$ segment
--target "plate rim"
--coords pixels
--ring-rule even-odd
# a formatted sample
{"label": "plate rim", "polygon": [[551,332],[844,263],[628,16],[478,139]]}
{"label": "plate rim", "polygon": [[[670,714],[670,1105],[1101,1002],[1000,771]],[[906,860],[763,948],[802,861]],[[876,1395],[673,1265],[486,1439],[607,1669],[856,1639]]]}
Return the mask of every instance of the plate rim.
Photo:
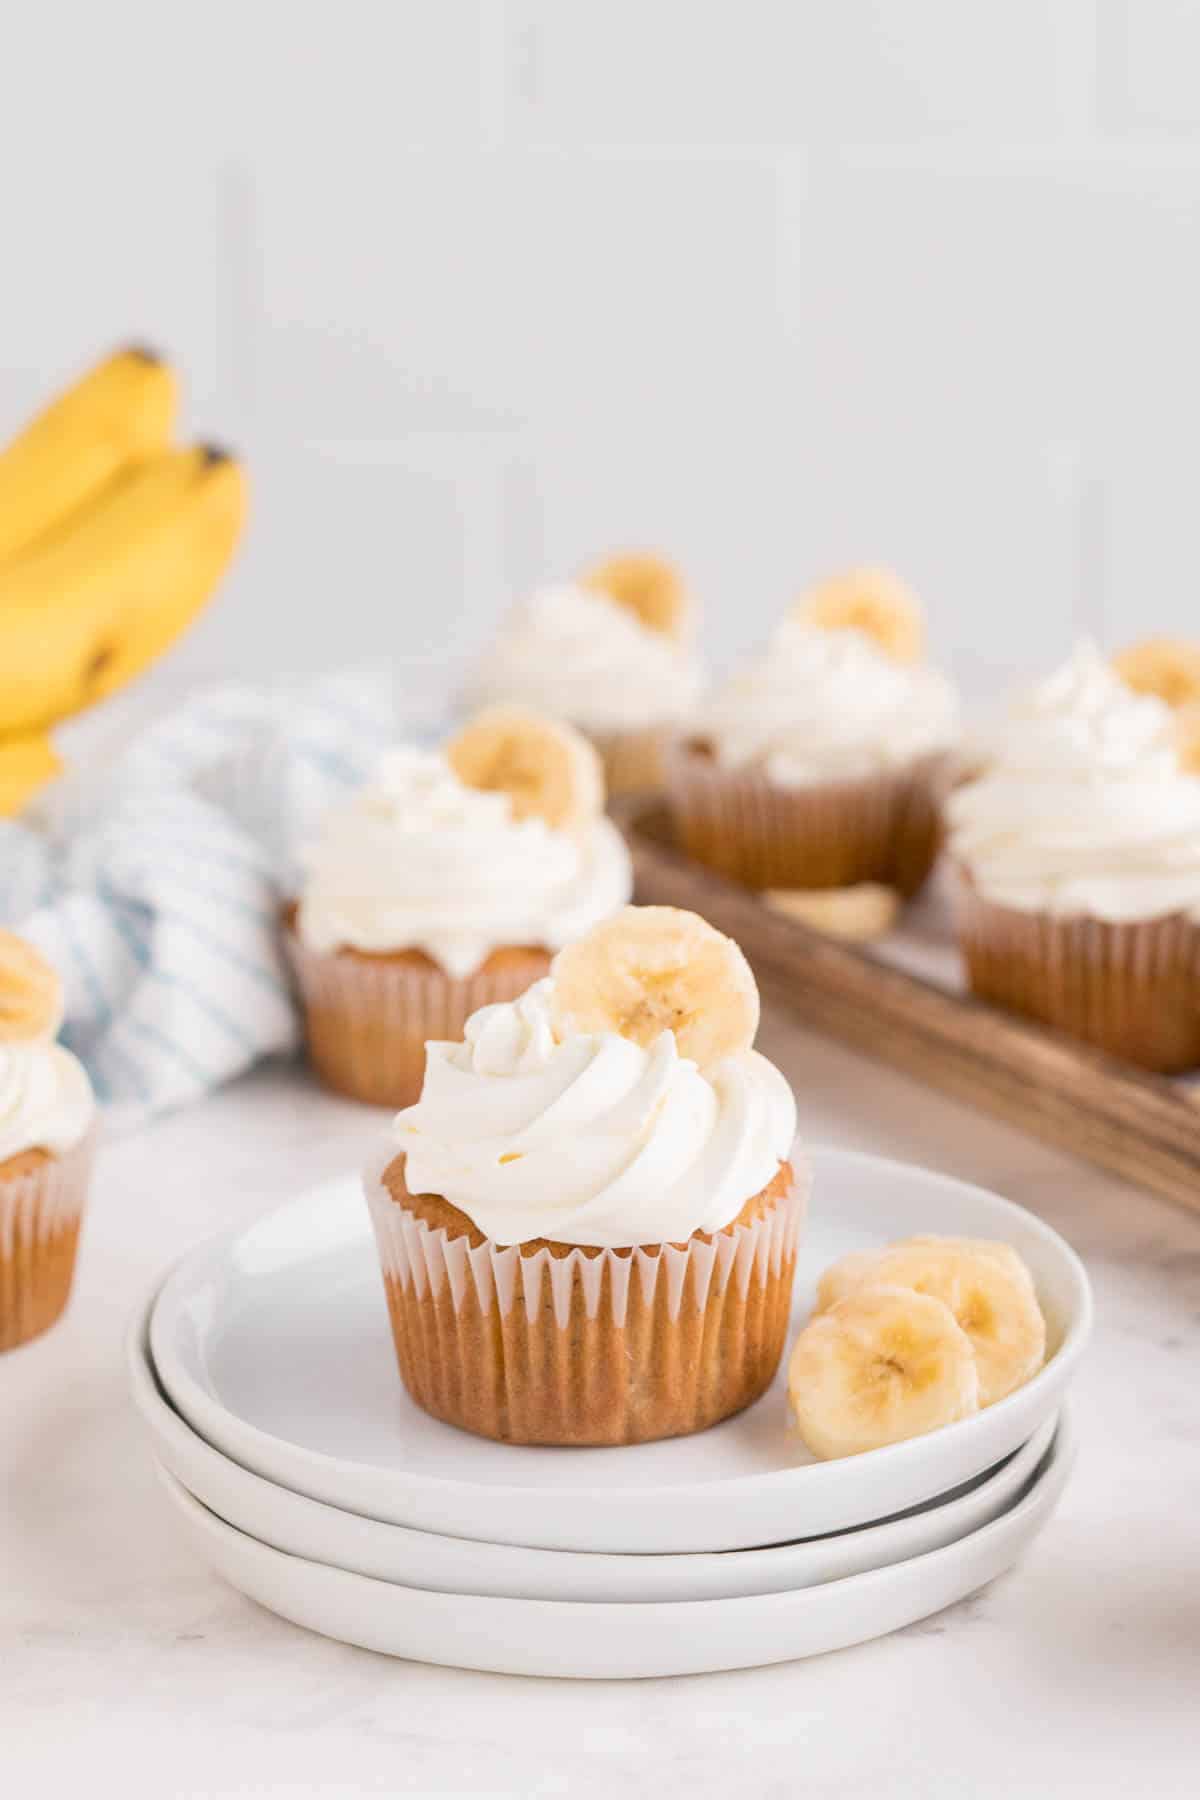
{"label": "plate rim", "polygon": [[[400,1542],[430,1538],[440,1545],[460,1545],[465,1551],[499,1551],[503,1558],[535,1559],[544,1575],[550,1576],[556,1563],[565,1575],[582,1562],[598,1570],[605,1565],[632,1574],[636,1564],[670,1565],[682,1574],[686,1566],[718,1561],[728,1569],[771,1573],[775,1554],[907,1526],[915,1513],[938,1513],[972,1501],[1037,1446],[1036,1454],[1018,1475],[1001,1517],[1021,1500],[1059,1437],[1064,1418],[1072,1412],[1066,1401],[1037,1426],[1022,1445],[988,1469],[967,1492],[951,1500],[938,1497],[925,1505],[843,1530],[724,1551],[669,1551],[655,1552],[585,1551],[466,1539],[444,1532],[367,1518],[327,1501],[300,1493],[245,1467],[205,1438],[175,1409],[161,1387],[148,1351],[148,1308],[134,1319],[126,1334],[126,1356],[134,1402],[150,1438],[155,1462],[164,1464],[162,1445],[168,1429],[193,1441],[200,1453],[230,1467],[237,1477],[286,1496],[286,1502],[331,1515],[349,1531],[363,1527],[396,1535]],[[168,1473],[202,1506],[243,1535],[256,1536],[195,1491],[186,1476],[178,1474],[167,1461]],[[797,1583],[780,1569],[780,1592],[798,1585],[823,1585],[827,1582]],[[289,1550],[264,1538],[268,1547],[312,1561],[325,1560]],[[366,1577],[406,1586],[402,1578],[378,1575]],[[469,1592],[475,1597],[519,1597],[436,1588],[432,1590]],[[138,1392],[148,1386],[152,1394],[143,1401]],[[150,1417],[147,1409],[152,1403],[161,1420]],[[916,1551],[892,1561],[904,1561],[924,1552]],[[966,1537],[982,1527],[976,1524],[961,1534]]]}
{"label": "plate rim", "polygon": [[[876,1470],[905,1468],[920,1461],[929,1442],[947,1433],[967,1433],[983,1418],[1005,1417],[1076,1365],[1091,1336],[1094,1319],[1094,1303],[1089,1279],[1080,1257],[1056,1230],[1027,1209],[999,1192],[922,1165],[835,1145],[806,1144],[808,1157],[832,1156],[878,1173],[919,1174],[945,1190],[963,1190],[985,1198],[1048,1244],[1071,1275],[1077,1303],[1056,1353],[1029,1382],[983,1412],[930,1433],[874,1450],[852,1460]],[[354,1461],[294,1443],[247,1421],[206,1390],[185,1368],[173,1365],[182,1398],[165,1379],[157,1346],[164,1327],[163,1312],[176,1298],[175,1292],[205,1259],[215,1258],[252,1230],[298,1202],[362,1177],[359,1169],[301,1190],[249,1222],[215,1234],[187,1250],[161,1278],[150,1307],[150,1353],[158,1379],[183,1417],[199,1426],[205,1415],[221,1414],[235,1421],[239,1431],[261,1445],[282,1447],[286,1454],[330,1474],[368,1472],[385,1478],[390,1472],[380,1463]],[[670,1484],[671,1496],[683,1505],[692,1499],[770,1490],[794,1482],[802,1473],[810,1489],[834,1485],[845,1477],[838,1472],[847,1458],[741,1475]],[[547,1491],[538,1485],[498,1482],[479,1483],[464,1478],[422,1472],[408,1475],[428,1493],[472,1494],[484,1488],[489,1496],[511,1503]],[[553,1490],[561,1506],[580,1500],[630,1505],[645,1497],[653,1488],[578,1484]]]}
{"label": "plate rim", "polygon": [[561,1621],[595,1622],[600,1617],[619,1617],[634,1625],[647,1613],[677,1615],[680,1624],[695,1621],[702,1611],[711,1616],[715,1608],[727,1620],[804,1604],[806,1597],[818,1593],[834,1600],[847,1595],[855,1597],[921,1569],[931,1571],[976,1548],[1013,1530],[1045,1501],[1048,1484],[1056,1505],[1077,1462],[1080,1438],[1072,1421],[1064,1416],[1020,1499],[997,1518],[952,1543],[890,1565],[805,1588],[780,1589],[766,1593],[692,1600],[604,1601],[526,1599],[502,1596],[453,1594],[444,1590],[417,1589],[321,1563],[276,1548],[231,1524],[194,1497],[176,1477],[156,1463],[156,1474],[177,1507],[215,1538],[228,1537],[254,1547],[252,1552],[344,1580],[382,1591],[397,1607],[416,1595],[452,1601],[467,1599],[489,1608],[520,1608],[520,1617],[547,1609]]}

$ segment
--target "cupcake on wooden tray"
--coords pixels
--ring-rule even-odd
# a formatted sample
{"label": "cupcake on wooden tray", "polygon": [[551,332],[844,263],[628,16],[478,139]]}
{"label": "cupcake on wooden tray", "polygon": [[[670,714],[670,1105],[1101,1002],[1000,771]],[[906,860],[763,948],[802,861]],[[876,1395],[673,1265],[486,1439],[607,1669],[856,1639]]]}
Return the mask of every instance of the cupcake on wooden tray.
{"label": "cupcake on wooden tray", "polygon": [[807,596],[784,619],[766,649],[742,668],[700,711],[693,734],[677,742],[668,759],[668,797],[679,842],[689,854],[727,877],[757,889],[814,890],[880,882],[910,896],[924,883],[939,842],[939,812],[958,729],[958,703],[948,678],[921,661],[924,630],[919,604],[892,575],[864,569],[826,583]]}
{"label": "cupcake on wooden tray", "polygon": [[678,572],[666,561],[652,555],[630,554],[602,560],[586,570],[577,582],[542,588],[513,609],[479,667],[469,690],[473,701],[510,701],[549,709],[583,729],[602,755],[610,795],[652,791],[661,787],[663,739],[690,715],[701,690],[701,668],[691,648],[694,606]]}
{"label": "cupcake on wooden tray", "polygon": [[383,759],[372,783],[329,816],[308,858],[304,891],[287,912],[284,938],[304,1004],[309,1051],[316,1070],[333,1089],[374,1104],[408,1105],[420,1091],[427,1039],[456,1037],[478,1007],[513,998],[547,971],[553,952],[628,901],[632,881],[628,851],[603,811],[603,778],[596,751],[575,729],[518,707],[496,707],[483,711],[439,750],[397,749]]}
{"label": "cupcake on wooden tray", "polygon": [[1000,725],[981,741],[982,774],[953,794],[948,805],[949,851],[959,877],[959,935],[971,988],[985,999],[1045,1022],[1127,1060],[1164,1073],[1200,1067],[1200,777],[1195,740],[1185,705],[1176,711],[1154,693],[1135,690],[1086,642],[1061,669],[1017,698]]}
{"label": "cupcake on wooden tray", "polygon": [[781,1074],[752,1048],[760,1010],[754,978],[738,946],[691,913],[631,906],[558,955],[551,973],[515,1002],[485,1008],[468,1020],[463,1042],[432,1043],[421,1099],[396,1118],[395,1147],[367,1184],[402,1379],[415,1401],[434,1416],[488,1437],[530,1444],[626,1444],[698,1431],[752,1403],[772,1380],[783,1349],[806,1178],[792,1169],[795,1102]]}
{"label": "cupcake on wooden tray", "polygon": [[32,946],[7,931],[0,932],[0,1350],[12,1349],[48,1329],[61,1316],[69,1298],[90,1167],[90,1133],[96,1107],[88,1078],[77,1058],[54,1041],[62,1017],[62,993],[58,976]]}

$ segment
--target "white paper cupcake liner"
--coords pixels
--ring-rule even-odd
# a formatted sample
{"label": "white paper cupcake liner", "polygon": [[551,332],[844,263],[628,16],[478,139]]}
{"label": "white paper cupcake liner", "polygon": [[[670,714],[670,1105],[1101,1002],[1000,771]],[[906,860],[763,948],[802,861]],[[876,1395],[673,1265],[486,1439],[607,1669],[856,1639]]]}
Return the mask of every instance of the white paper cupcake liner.
{"label": "white paper cupcake liner", "polygon": [[0,1350],[13,1348],[44,1331],[57,1320],[67,1304],[73,1280],[78,1238],[90,1176],[94,1141],[91,1134],[71,1150],[49,1158],[27,1173],[0,1179]]}
{"label": "white paper cupcake liner", "polygon": [[435,965],[311,950],[290,926],[283,931],[286,951],[303,1003],[306,1039],[311,1061],[326,1084],[337,1091],[372,1104],[397,1108],[416,1102],[422,1086],[427,1041],[461,1039],[467,1018],[481,1006],[513,1000],[549,970],[550,953],[531,948],[512,951],[502,962],[455,979]]}
{"label": "white paper cupcake liner", "polygon": [[667,727],[658,727],[588,733],[590,739],[601,756],[604,766],[606,792],[609,799],[658,793],[663,785],[665,770],[664,755],[669,733]]}
{"label": "white paper cupcake liner", "polygon": [[679,845],[691,856],[729,878],[756,889],[823,889],[873,881],[891,885],[907,896],[917,892],[929,873],[941,841],[941,803],[952,778],[952,758],[940,753],[919,758],[904,767],[852,779],[786,787],[771,782],[760,768],[727,769],[694,743],[675,742],[666,758],[668,800]]}
{"label": "white paper cupcake liner", "polygon": [[376,1169],[366,1182],[402,1377],[418,1404],[457,1425],[507,1441],[553,1443],[628,1443],[701,1429],[756,1399],[774,1375],[785,1340],[795,1256],[806,1201],[807,1175],[800,1169],[790,1192],[749,1222],[683,1245],[558,1253],[544,1246],[531,1252],[433,1228],[390,1194]]}
{"label": "white paper cupcake liner", "polygon": [[1200,1067],[1200,925],[1179,913],[1152,920],[1116,923],[1085,915],[1064,916],[1005,907],[983,897],[963,868],[956,869],[956,928],[973,994],[1040,1021],[1122,1059],[1161,1073],[1179,1073]]}

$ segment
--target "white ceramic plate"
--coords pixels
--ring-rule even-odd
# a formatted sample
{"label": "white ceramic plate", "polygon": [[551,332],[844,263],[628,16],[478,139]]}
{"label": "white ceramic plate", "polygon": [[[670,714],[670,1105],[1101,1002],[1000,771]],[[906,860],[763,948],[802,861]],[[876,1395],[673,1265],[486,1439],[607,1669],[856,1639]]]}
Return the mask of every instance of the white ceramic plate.
{"label": "white ceramic plate", "polygon": [[582,1678],[670,1676],[762,1665],[839,1649],[898,1629],[972,1593],[1009,1568],[1050,1517],[1069,1473],[1074,1448],[1063,1426],[1026,1495],[999,1519],[950,1546],[890,1567],[815,1587],[748,1597],[673,1603],[617,1604],[481,1597],[398,1586],[282,1553],[236,1530],[206,1509],[164,1470],[161,1476],[201,1556],[233,1586],[279,1615],[327,1636],[380,1652],[427,1662],[518,1674]]}
{"label": "white ceramic plate", "polygon": [[1013,1457],[940,1502],[880,1524],[830,1536],[747,1551],[642,1556],[546,1551],[444,1536],[367,1519],[306,1498],[256,1476],[209,1446],[173,1410],[160,1392],[147,1356],[144,1318],[128,1334],[127,1358],[134,1401],[151,1434],[158,1460],[194,1497],[232,1526],[283,1552],[380,1580],[447,1593],[527,1599],[616,1602],[687,1601],[744,1596],[815,1585],[884,1567],[951,1544],[1002,1515],[1023,1491],[1051,1444],[1057,1420],[1049,1419]]}
{"label": "white ceramic plate", "polygon": [[921,1505],[974,1478],[1014,1452],[1055,1412],[1091,1329],[1088,1279],[1073,1252],[1048,1226],[996,1194],[924,1170],[843,1150],[815,1151],[813,1209],[796,1276],[795,1322],[807,1315],[820,1269],[845,1251],[922,1232],[954,1233],[1007,1240],[1027,1260],[1049,1323],[1049,1361],[1030,1384],[970,1420],[854,1459],[816,1464],[788,1428],[782,1376],[756,1406],[708,1431],[655,1444],[606,1449],[549,1449],[497,1444],[435,1421],[409,1401],[396,1371],[373,1238],[358,1182],[349,1178],[299,1197],[243,1232],[198,1248],[168,1278],[151,1312],[150,1347],[157,1376],[175,1408],[211,1445],[271,1482],[363,1516],[448,1535],[549,1549],[626,1553],[673,1553],[742,1549],[846,1530]]}

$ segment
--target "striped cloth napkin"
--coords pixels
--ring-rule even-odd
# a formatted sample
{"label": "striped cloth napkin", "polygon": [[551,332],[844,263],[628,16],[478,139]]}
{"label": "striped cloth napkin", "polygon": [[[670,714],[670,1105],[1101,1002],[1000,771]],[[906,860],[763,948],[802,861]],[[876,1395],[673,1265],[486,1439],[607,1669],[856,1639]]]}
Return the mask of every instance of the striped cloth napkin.
{"label": "striped cloth napkin", "polygon": [[110,1123],[119,1130],[201,1096],[265,1055],[292,1050],[298,1039],[297,1017],[279,946],[279,906],[295,889],[298,855],[324,808],[365,778],[395,729],[391,678],[345,674],[305,687],[265,691],[231,684],[201,693],[150,727],[101,767],[75,769],[20,821],[0,821],[0,920],[38,945],[63,975],[67,1003],[62,1039],[84,1062]]}

